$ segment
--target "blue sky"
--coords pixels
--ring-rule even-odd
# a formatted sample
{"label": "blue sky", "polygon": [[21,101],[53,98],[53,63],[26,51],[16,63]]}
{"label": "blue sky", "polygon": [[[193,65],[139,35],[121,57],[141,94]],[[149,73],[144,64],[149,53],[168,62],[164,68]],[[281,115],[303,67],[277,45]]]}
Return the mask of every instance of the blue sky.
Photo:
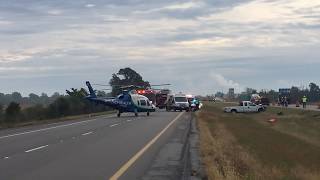
{"label": "blue sky", "polygon": [[173,91],[200,94],[211,94],[217,91],[225,91],[232,86],[238,92],[247,87],[251,87],[259,89],[277,89],[293,85],[300,86],[305,86],[311,81],[320,84],[320,0],[314,0],[175,0],[67,0],[0,0],[0,82],[1,80],[0,92],[8,93],[18,91],[26,95],[32,92],[38,93],[45,92],[49,94],[56,92],[62,92],[71,87],[83,87],[86,80],[101,83],[108,83],[112,73],[117,72],[120,68],[131,67],[140,73],[147,80],[154,84],[163,83],[172,83]]}

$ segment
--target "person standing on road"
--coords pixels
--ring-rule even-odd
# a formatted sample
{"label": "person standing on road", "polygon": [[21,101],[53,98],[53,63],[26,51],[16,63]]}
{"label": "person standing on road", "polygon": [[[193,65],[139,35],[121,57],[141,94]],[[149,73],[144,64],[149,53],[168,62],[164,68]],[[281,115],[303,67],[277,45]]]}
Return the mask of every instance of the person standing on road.
{"label": "person standing on road", "polygon": [[307,101],[307,97],[305,96],[303,96],[302,101],[304,110],[306,107]]}
{"label": "person standing on road", "polygon": [[284,101],[284,105],[287,109],[288,105],[288,99],[285,95]]}

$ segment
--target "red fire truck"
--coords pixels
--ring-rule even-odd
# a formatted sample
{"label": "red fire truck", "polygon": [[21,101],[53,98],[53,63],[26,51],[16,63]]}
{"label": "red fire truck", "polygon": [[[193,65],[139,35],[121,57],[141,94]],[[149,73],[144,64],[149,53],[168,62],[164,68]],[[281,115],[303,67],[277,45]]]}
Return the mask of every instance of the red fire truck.
{"label": "red fire truck", "polygon": [[158,90],[150,89],[139,89],[138,88],[137,93],[145,96],[157,107],[161,109],[165,108],[166,106],[165,102],[167,99],[169,93],[170,95],[171,91],[168,89],[162,89]]}

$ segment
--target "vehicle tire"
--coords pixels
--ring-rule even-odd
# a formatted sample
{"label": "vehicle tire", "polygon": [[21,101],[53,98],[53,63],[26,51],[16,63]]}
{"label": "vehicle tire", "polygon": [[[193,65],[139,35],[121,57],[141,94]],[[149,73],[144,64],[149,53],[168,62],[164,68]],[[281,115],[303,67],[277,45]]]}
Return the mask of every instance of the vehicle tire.
{"label": "vehicle tire", "polygon": [[147,116],[151,115],[149,114],[151,113],[147,112]]}
{"label": "vehicle tire", "polygon": [[232,110],[231,111],[232,114],[236,114],[237,112],[238,111],[234,109]]}
{"label": "vehicle tire", "polygon": [[260,108],[258,110],[259,114],[261,112],[263,112],[263,110],[264,109]]}
{"label": "vehicle tire", "polygon": [[179,111],[182,112],[182,109]]}
{"label": "vehicle tire", "polygon": [[189,109],[186,109],[186,112],[189,112]]}
{"label": "vehicle tire", "polygon": [[117,117],[120,117],[122,115],[119,113],[118,112]]}

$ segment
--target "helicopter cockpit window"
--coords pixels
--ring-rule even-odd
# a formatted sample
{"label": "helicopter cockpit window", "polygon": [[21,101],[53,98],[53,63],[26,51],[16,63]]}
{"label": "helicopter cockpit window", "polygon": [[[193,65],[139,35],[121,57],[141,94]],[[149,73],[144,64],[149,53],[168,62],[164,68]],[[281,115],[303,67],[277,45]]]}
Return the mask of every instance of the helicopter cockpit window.
{"label": "helicopter cockpit window", "polygon": [[146,101],[144,100],[140,100],[141,107],[142,106],[146,106]]}
{"label": "helicopter cockpit window", "polygon": [[118,95],[118,99],[123,99],[124,97],[124,95],[120,95],[119,97]]}

